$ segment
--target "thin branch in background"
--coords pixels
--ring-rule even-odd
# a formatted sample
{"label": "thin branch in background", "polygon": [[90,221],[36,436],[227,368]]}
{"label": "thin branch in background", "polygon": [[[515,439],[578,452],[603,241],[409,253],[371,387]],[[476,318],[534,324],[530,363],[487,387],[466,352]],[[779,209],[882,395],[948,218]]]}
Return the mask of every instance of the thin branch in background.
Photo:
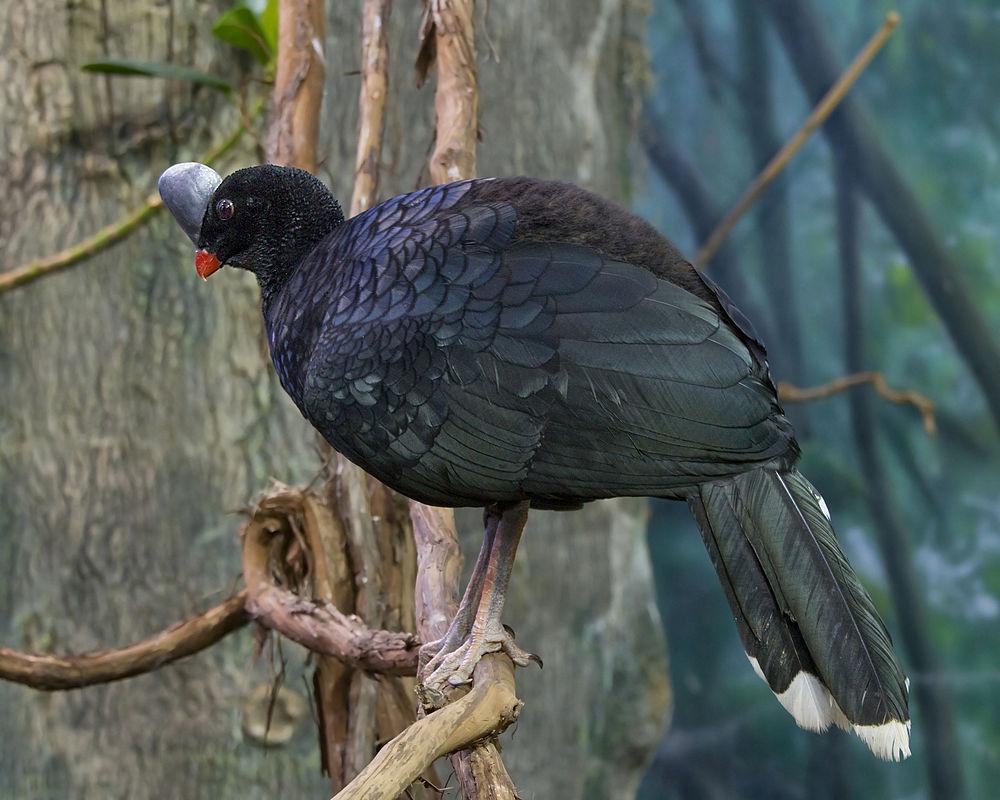
{"label": "thin branch in background", "polygon": [[779,400],[792,403],[813,401],[827,398],[852,388],[864,385],[871,385],[880,396],[890,403],[913,406],[920,413],[924,428],[928,435],[936,434],[935,404],[929,397],[912,390],[896,390],[890,387],[882,373],[874,371],[864,371],[843,376],[816,387],[800,388],[786,382],[780,382],[777,387]]}
{"label": "thin branch in background", "polygon": [[215,644],[229,634],[245,626],[251,620],[244,607],[247,592],[243,591],[229,597],[221,603],[197,616],[176,624],[149,638],[122,648],[70,656],[33,654],[0,647],[0,679],[15,682],[38,690],[51,691],[81,688],[120,680],[153,671],[165,665],[199,652]]}
{"label": "thin branch in background", "polygon": [[[872,204],[907,256],[910,266],[959,353],[982,390],[996,426],[1000,429],[1000,348],[993,328],[978,307],[977,298],[962,266],[937,230],[937,223],[922,205],[912,187],[894,162],[893,156],[882,144],[869,117],[850,96],[824,128],[824,133],[835,152],[845,158],[856,182],[864,190]],[[839,72],[839,66],[823,26],[810,4],[801,0],[763,0],[759,6],[767,9],[804,91],[815,100],[823,94]]]}
{"label": "thin branch in background", "polygon": [[[640,139],[651,165],[672,190],[680,205],[696,240],[707,238],[722,216],[722,211],[714,201],[706,181],[687,154],[681,152],[671,138],[669,126],[655,114],[648,103],[643,108],[640,123]],[[764,314],[750,293],[745,274],[741,269],[737,253],[729,242],[722,242],[713,262],[713,276],[731,296],[737,298],[740,305],[754,321],[763,341],[775,341],[777,337],[772,329],[770,315]]]}
{"label": "thin branch in background", "polygon": [[[345,522],[348,551],[354,574],[355,596],[355,613],[370,627],[381,627],[383,623],[384,597],[380,553],[376,536],[367,476],[362,469],[341,456],[338,461],[337,479],[335,485],[338,492],[337,507]],[[372,677],[359,670],[351,674],[347,757],[345,774],[348,780],[357,775],[370,761],[375,752],[378,685]],[[377,489],[382,492],[388,491],[380,484]]]}
{"label": "thin branch in background", "polygon": [[[139,206],[80,242],[56,253],[34,260],[0,273],[0,294],[29,284],[41,278],[55,274],[91,258],[124,239],[151,219],[163,205],[158,193],[153,192]],[[217,161],[233,148],[249,129],[245,120],[223,140],[201,156],[198,160],[209,165]],[[258,102],[249,113],[250,119],[257,118],[264,105]]]}
{"label": "thin branch in background", "polygon": [[435,98],[436,144],[429,163],[431,182],[438,184],[474,177],[476,173],[476,142],[478,134],[478,96],[474,41],[473,4],[470,0],[428,0],[421,31],[422,44],[418,61],[418,74],[424,74],[436,63],[438,77]]}
{"label": "thin branch in background", "polygon": [[766,187],[784,168],[814,132],[825,122],[886,42],[900,21],[898,12],[890,11],[886,16],[881,26],[818,103],[803,124],[764,168],[708,238],[696,256],[695,263],[704,268],[710,261],[733,227]]}
{"label": "thin branch in background", "polygon": [[[780,345],[772,354],[776,371],[795,383],[807,382],[798,300],[792,252],[792,228],[788,175],[783,173],[776,176],[766,194],[758,203],[754,212],[761,265],[766,265],[767,301],[778,332]],[[755,170],[762,170],[782,145],[775,119],[772,59],[766,36],[766,20],[755,0],[734,0],[733,7],[738,28],[738,45],[741,80],[738,98]],[[809,418],[802,414],[801,429]]]}
{"label": "thin branch in background", "polygon": [[684,25],[687,30],[709,94],[717,102],[722,95],[723,89],[737,91],[738,80],[726,66],[711,46],[700,8],[701,4],[688,0],[675,0],[681,15]]}

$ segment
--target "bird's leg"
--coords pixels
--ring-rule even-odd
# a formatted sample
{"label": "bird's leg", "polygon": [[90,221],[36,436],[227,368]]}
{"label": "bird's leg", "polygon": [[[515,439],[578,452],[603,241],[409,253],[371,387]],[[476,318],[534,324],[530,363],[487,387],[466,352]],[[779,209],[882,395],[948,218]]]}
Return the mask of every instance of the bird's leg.
{"label": "bird's leg", "polygon": [[490,514],[488,510],[484,510],[484,537],[478,556],[458,609],[444,636],[440,639],[426,644],[421,649],[421,661],[430,656],[430,660],[421,669],[421,674],[430,674],[445,656],[457,649],[470,633],[473,620],[481,598],[484,579],[500,516]]}
{"label": "bird's leg", "polygon": [[525,666],[533,660],[540,664],[540,659],[516,646],[510,632],[502,625],[500,618],[517,548],[528,514],[528,501],[511,506],[492,506],[487,508],[487,532],[491,516],[497,520],[481,582],[481,592],[468,635],[453,651],[440,653],[427,668],[428,675],[423,681],[424,688],[432,693],[443,692],[447,685],[457,685],[469,682],[478,661],[487,653],[503,651],[519,666]]}

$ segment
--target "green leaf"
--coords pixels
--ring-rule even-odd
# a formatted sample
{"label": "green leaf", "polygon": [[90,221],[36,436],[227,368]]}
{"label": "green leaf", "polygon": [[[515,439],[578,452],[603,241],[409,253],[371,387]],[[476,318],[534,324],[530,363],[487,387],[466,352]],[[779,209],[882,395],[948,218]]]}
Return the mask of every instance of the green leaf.
{"label": "green leaf", "polygon": [[213,27],[213,34],[222,41],[251,53],[262,64],[267,64],[271,61],[274,49],[260,25],[257,17],[251,9],[242,5],[237,5],[221,15]]}
{"label": "green leaf", "polygon": [[87,72],[137,77],[149,77],[183,81],[206,86],[228,93],[232,91],[232,87],[222,78],[193,68],[175,64],[160,62],[151,62],[129,59],[111,59],[106,61],[86,63],[80,68]]}
{"label": "green leaf", "polygon": [[277,52],[278,26],[278,0],[268,0],[262,12],[257,15],[262,30],[273,52]]}

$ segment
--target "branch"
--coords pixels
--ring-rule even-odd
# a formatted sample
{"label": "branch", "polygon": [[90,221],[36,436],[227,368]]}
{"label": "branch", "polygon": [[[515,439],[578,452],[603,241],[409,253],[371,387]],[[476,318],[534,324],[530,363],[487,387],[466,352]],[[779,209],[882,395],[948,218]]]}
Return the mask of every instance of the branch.
{"label": "branch", "polygon": [[442,638],[457,610],[458,602],[458,583],[461,570],[462,558],[455,527],[454,514],[450,510],[411,502],[410,513],[418,556],[418,566],[415,593],[416,620],[421,639],[429,642]]}
{"label": "branch", "polygon": [[[78,243],[49,256],[34,260],[0,273],[0,294],[31,283],[39,279],[62,271],[94,256],[122,240],[150,220],[162,206],[162,200],[155,191],[147,197],[140,205],[115,222],[110,224]],[[198,160],[210,165],[219,159],[236,145],[248,128],[242,122],[229,136],[201,156]],[[258,103],[251,111],[249,117],[254,119],[260,112],[262,105]]]}
{"label": "branch", "polygon": [[[651,110],[650,103],[645,103],[640,120],[640,139],[651,164],[675,194],[696,240],[706,239],[722,217],[722,213],[712,196],[706,180],[688,156],[680,151],[670,137],[670,127]],[[735,249],[728,243],[723,242],[713,260],[713,269],[717,280],[732,296],[740,298],[744,310],[754,319],[764,341],[773,341],[777,338],[770,329],[770,316],[759,310],[748,287]]]}
{"label": "branch", "polygon": [[[416,616],[421,639],[430,642],[443,637],[458,607],[458,581],[462,558],[457,539],[453,514],[450,510],[411,503],[411,517],[418,555],[418,570],[416,586]],[[465,798],[489,797],[493,800],[516,800],[517,793],[503,763],[495,740],[485,740],[452,755],[451,762]],[[495,661],[494,669],[503,671],[501,678],[513,688],[513,664],[508,658]],[[474,677],[477,688],[494,674],[481,675],[478,668]]]}
{"label": "branch", "polygon": [[112,682],[148,672],[206,649],[249,622],[249,617],[244,608],[246,590],[228,598],[218,605],[198,616],[176,624],[153,636],[134,644],[116,650],[106,650],[75,656],[58,656],[27,653],[0,647],[0,678],[45,691],[66,690]]}
{"label": "branch", "polygon": [[[355,597],[355,611],[368,626],[381,627],[383,623],[384,597],[380,566],[381,558],[376,537],[366,472],[340,455],[338,459],[336,486],[338,493],[338,508],[345,521],[349,557],[354,571]],[[355,671],[351,678],[349,694],[351,710],[348,735],[346,776],[353,779],[370,760],[376,749],[376,712],[378,687],[365,672]],[[379,484],[381,491],[386,489]]]}
{"label": "branch", "polygon": [[476,142],[478,134],[478,95],[475,59],[472,0],[427,0],[421,30],[422,44],[417,64],[418,84],[422,82],[431,65],[436,61],[438,73],[435,101],[436,143],[430,159],[430,172],[432,183],[445,183],[473,177],[476,172]]}
{"label": "branch", "polygon": [[736,223],[767,186],[785,167],[817,128],[821,126],[835,109],[886,42],[900,20],[899,13],[892,11],[887,14],[881,26],[815,107],[798,131],[792,136],[752,182],[750,186],[714,230],[697,255],[695,263],[702,267],[706,266]]}
{"label": "branch", "polygon": [[827,398],[833,395],[864,384],[870,384],[881,397],[894,404],[908,404],[916,408],[921,415],[925,431],[930,435],[936,434],[935,403],[926,396],[913,390],[900,391],[890,387],[881,372],[866,371],[846,375],[819,386],[802,389],[785,382],[778,383],[778,398],[786,402],[805,402]]}
{"label": "branch", "polygon": [[[272,544],[310,524],[312,518],[304,513],[303,502],[308,493],[298,489],[282,488],[263,500],[243,529],[243,571],[247,587],[246,610],[256,621],[319,654],[334,657],[355,669],[394,675],[415,675],[419,643],[413,634],[368,628],[356,615],[346,615],[327,601],[306,599],[276,582],[277,569],[272,569]],[[321,534],[316,531],[304,534],[307,541],[316,541]]]}
{"label": "branch", "polygon": [[362,51],[361,84],[359,103],[359,121],[358,148],[355,165],[355,181],[350,213],[352,217],[373,205],[378,191],[380,155],[384,128],[385,107],[388,91],[389,52],[388,47],[388,25],[391,8],[391,0],[365,0],[362,15]]}
{"label": "branch", "polygon": [[[971,286],[969,271],[953,254],[954,247],[937,231],[937,222],[922,205],[916,193],[880,140],[870,117],[860,105],[849,98],[823,130],[834,152],[848,161],[852,174],[907,256],[912,270],[958,351],[982,390],[995,424],[1000,427],[1000,348],[995,329],[979,308],[980,281]],[[800,0],[758,0],[757,5],[767,9],[801,85],[811,98],[819,98],[840,70],[823,25],[816,17],[811,4]]]}
{"label": "branch", "polygon": [[[475,148],[478,136],[478,89],[475,63],[474,30],[471,0],[427,0],[421,28],[422,45],[417,63],[418,83],[422,83],[435,60],[438,70],[435,104],[436,142],[428,164],[432,182],[441,183],[474,177],[476,166]],[[425,642],[442,637],[456,611],[461,557],[452,511],[411,502],[410,506],[418,557],[416,598],[418,629]],[[490,798],[497,800],[516,800],[516,790],[504,766],[495,738],[469,739],[456,744],[457,728],[447,748],[431,754],[431,735],[421,757],[431,762],[442,753],[453,752],[451,762],[465,799]],[[513,665],[507,657],[487,656],[475,670],[473,696],[486,697],[495,684],[500,683],[519,708],[514,691]],[[494,736],[505,728],[502,704],[481,710],[489,717],[491,713]],[[436,734],[446,733],[451,716],[438,717],[452,707],[446,706],[418,724],[434,719],[442,720]],[[398,747],[405,750],[405,742]]]}
{"label": "branch", "polygon": [[443,756],[500,734],[516,720],[522,706],[514,691],[512,663],[506,655],[489,654],[477,665],[474,675],[474,687],[467,694],[414,723],[383,747],[372,761],[347,788],[337,794],[334,800],[371,800],[401,796],[409,785],[422,773],[426,765]]}
{"label": "branch", "polygon": [[269,162],[295,166],[315,174],[317,166],[316,148],[325,72],[323,45],[325,38],[324,0],[282,0],[279,4],[278,53],[267,147]]}

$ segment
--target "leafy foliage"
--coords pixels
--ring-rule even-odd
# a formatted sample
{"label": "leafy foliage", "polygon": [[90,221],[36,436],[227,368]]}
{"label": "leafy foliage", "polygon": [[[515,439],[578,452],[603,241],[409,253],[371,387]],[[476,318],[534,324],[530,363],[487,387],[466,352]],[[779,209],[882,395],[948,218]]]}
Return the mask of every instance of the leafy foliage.
{"label": "leafy foliage", "polygon": [[272,63],[275,56],[277,40],[277,0],[269,0],[258,13],[246,5],[237,4],[222,14],[213,26],[213,35],[220,40],[249,53],[262,65],[266,66]]}
{"label": "leafy foliage", "polygon": [[[272,75],[276,56],[278,29],[278,0],[251,0],[238,2],[222,13],[213,25],[212,32],[215,37],[236,49],[249,53],[263,68],[268,78]],[[80,68],[87,72],[132,77],[154,78],[181,81],[218,90],[228,94],[234,90],[232,84],[223,77],[187,66],[168,62],[154,62],[123,58],[86,63]]]}
{"label": "leafy foliage", "polygon": [[129,59],[110,59],[104,61],[87,63],[81,67],[82,71],[97,73],[128,76],[149,77],[177,80],[207,86],[227,93],[232,91],[232,86],[221,77],[186,66],[170,63],[145,61]]}

